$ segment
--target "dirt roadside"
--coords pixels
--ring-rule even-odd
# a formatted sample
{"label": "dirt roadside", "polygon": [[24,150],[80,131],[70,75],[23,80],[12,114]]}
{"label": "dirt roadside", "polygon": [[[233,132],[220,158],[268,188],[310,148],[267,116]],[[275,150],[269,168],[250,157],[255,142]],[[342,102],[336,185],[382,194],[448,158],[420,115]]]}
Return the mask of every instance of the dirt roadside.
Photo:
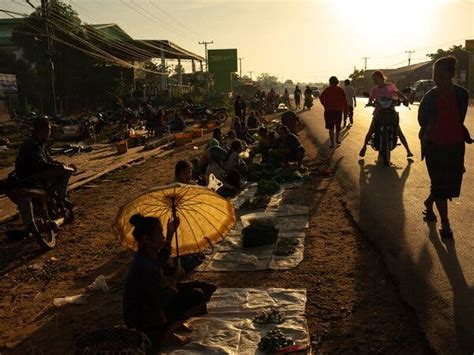
{"label": "dirt roadside", "polygon": [[[78,207],[74,224],[64,228],[58,248],[42,255],[33,241],[11,242],[0,238],[0,254],[3,260],[0,266],[0,353],[23,354],[31,353],[64,354],[71,350],[75,337],[93,329],[121,324],[121,301],[123,281],[132,253],[119,245],[111,230],[111,224],[119,206],[142,193],[152,186],[172,182],[176,161],[189,158],[199,153],[190,147],[161,158],[147,160],[142,164],[115,172],[73,193],[71,197]],[[315,353],[391,353],[422,354],[431,352],[411,310],[403,304],[394,284],[388,276],[380,256],[370,243],[358,231],[347,214],[342,201],[344,193],[334,178],[317,173],[327,168],[328,163],[317,156],[317,149],[305,132],[300,136],[307,151],[307,164],[313,172],[310,180],[287,197],[292,201],[310,205],[310,224],[305,243],[305,259],[297,268],[287,271],[267,271],[247,273],[197,273],[190,277],[212,282],[221,287],[264,287],[307,288],[307,318]],[[112,292],[92,294],[88,304],[55,308],[51,301],[56,297],[79,294],[101,273],[107,277]]]}

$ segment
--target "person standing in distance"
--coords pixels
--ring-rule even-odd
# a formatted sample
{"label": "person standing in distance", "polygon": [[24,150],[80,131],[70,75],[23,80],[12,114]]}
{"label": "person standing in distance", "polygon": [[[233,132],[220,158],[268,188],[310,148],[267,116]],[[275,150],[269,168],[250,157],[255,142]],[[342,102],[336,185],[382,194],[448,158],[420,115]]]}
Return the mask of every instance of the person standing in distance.
{"label": "person standing in distance", "polygon": [[296,109],[300,109],[301,107],[301,99],[302,93],[298,85],[295,88],[294,93],[294,97]]}
{"label": "person standing in distance", "polygon": [[335,143],[339,145],[341,143],[339,139],[341,129],[342,117],[347,105],[344,90],[338,86],[339,80],[333,75],[329,80],[330,85],[324,89],[320,96],[320,100],[325,110],[324,112],[325,126],[329,131],[330,145],[331,149],[335,147]]}
{"label": "person standing in distance", "polygon": [[347,127],[351,127],[353,124],[354,107],[356,107],[356,96],[355,91],[352,85],[351,84],[350,80],[346,79],[344,82],[345,86],[344,85],[344,90],[346,98],[347,106],[344,112],[344,123],[343,127],[346,127],[347,123],[347,118],[349,118],[349,126]]}

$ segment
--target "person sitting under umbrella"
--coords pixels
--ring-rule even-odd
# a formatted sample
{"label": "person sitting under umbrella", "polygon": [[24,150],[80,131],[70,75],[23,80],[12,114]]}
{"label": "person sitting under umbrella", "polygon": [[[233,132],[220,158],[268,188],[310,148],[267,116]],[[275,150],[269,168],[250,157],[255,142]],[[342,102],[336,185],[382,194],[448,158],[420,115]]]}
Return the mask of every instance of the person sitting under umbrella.
{"label": "person sitting under umbrella", "polygon": [[193,177],[191,164],[187,161],[183,160],[181,160],[176,163],[175,168],[175,180],[180,183],[187,184],[195,185],[196,184],[193,180],[192,182],[192,177]]}
{"label": "person sitting under umbrella", "polygon": [[129,221],[133,228],[133,236],[138,245],[138,249],[133,260],[126,279],[123,300],[123,318],[127,327],[144,332],[152,342],[153,347],[157,349],[164,345],[175,343],[182,344],[188,341],[187,337],[174,333],[180,330],[190,330],[183,326],[183,322],[190,317],[207,313],[206,304],[216,289],[214,285],[208,283],[196,281],[171,285],[165,280],[164,269],[168,264],[171,253],[171,243],[174,233],[180,222],[179,218],[168,220],[166,237],[164,236],[161,221],[155,217],[146,217],[140,214],[134,214]]}
{"label": "person sitting under umbrella", "polygon": [[298,162],[298,168],[301,168],[302,164],[305,154],[305,150],[298,138],[294,134],[290,133],[288,127],[284,126],[280,126],[278,131],[279,137],[275,142],[272,148],[272,150],[276,159],[287,167],[290,162]]}
{"label": "person sitting under umbrella", "polygon": [[206,183],[209,185],[212,175],[219,181],[224,185],[216,191],[221,197],[232,197],[236,195],[240,189],[240,175],[234,172],[227,174],[223,167],[223,162],[226,157],[227,153],[225,150],[219,147],[213,147],[208,150],[209,154],[210,161],[207,167],[206,174]]}

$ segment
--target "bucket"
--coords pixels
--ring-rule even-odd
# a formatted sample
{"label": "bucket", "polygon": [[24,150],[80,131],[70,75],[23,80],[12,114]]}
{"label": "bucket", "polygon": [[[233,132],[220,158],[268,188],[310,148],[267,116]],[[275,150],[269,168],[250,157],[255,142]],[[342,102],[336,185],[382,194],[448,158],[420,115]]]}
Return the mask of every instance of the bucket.
{"label": "bucket", "polygon": [[193,128],[192,131],[193,138],[199,138],[203,136],[203,129],[199,128]]}
{"label": "bucket", "polygon": [[117,153],[119,154],[123,154],[127,153],[128,149],[128,144],[127,140],[124,140],[117,143]]}

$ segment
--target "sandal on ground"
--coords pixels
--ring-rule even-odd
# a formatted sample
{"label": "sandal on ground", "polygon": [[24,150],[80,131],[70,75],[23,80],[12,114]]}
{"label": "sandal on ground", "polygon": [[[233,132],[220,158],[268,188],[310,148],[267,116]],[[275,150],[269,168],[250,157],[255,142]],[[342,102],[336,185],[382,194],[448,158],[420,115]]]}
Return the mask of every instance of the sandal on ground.
{"label": "sandal on ground", "polygon": [[426,210],[426,209],[422,211],[424,221],[429,222],[436,222],[437,220],[437,218],[435,214],[432,210]]}
{"label": "sandal on ground", "polygon": [[453,239],[453,231],[448,227],[442,227],[440,228],[439,229],[439,233],[441,237],[441,238],[452,239]]}

